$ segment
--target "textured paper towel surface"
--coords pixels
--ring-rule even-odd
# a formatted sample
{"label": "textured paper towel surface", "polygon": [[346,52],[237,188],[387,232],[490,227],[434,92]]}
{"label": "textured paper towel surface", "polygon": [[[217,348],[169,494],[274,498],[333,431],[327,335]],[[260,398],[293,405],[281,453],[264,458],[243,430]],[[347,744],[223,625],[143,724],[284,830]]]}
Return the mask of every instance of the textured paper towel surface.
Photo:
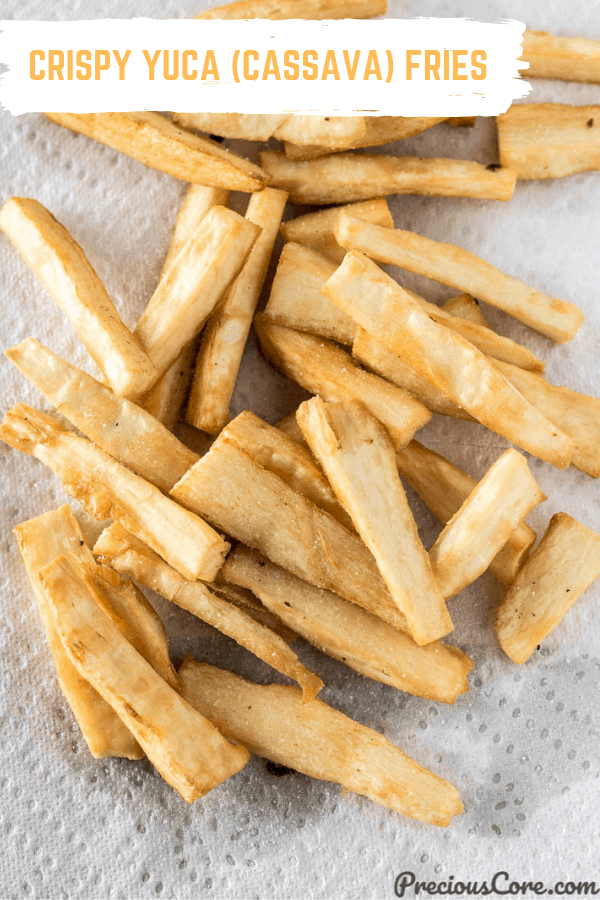
{"label": "textured paper towel surface", "polygon": [[[298,641],[299,656],[325,678],[324,700],[383,733],[426,766],[458,785],[467,811],[445,831],[412,822],[334,786],[294,774],[277,778],[255,757],[241,773],[189,808],[146,762],[92,761],[57,687],[41,627],[10,528],[64,501],[61,485],[38,462],[2,446],[1,613],[0,739],[4,756],[0,779],[0,898],[278,898],[392,898],[394,875],[412,869],[420,880],[482,880],[503,869],[519,880],[600,880],[599,862],[600,584],[593,587],[525,667],[514,666],[499,650],[491,626],[501,587],[486,575],[451,604],[457,627],[452,639],[476,659],[470,692],[452,708],[411,697],[359,676]],[[597,254],[600,243],[600,172],[560,180],[519,185],[510,204],[399,196],[392,204],[397,226],[463,245],[542,291],[579,303],[587,318],[578,337],[559,348],[487,306],[484,314],[501,332],[524,341],[546,360],[549,379],[584,392],[599,394],[600,318],[597,301]],[[129,325],[136,321],[156,283],[185,185],[35,116],[0,116],[0,201],[13,194],[36,197],[50,209],[83,246]],[[62,315],[2,235],[0,242],[1,333],[4,347],[32,334],[88,371],[94,369]],[[519,18],[531,27],[600,38],[599,4],[582,2],[568,6],[541,0],[414,0],[412,7],[391,0],[391,14]],[[194,618],[154,596],[153,601],[166,622],[176,663],[187,653],[265,682],[274,677],[268,668]],[[189,18],[207,5],[203,0],[48,2],[2,0],[1,16],[38,19],[150,16]],[[553,513],[561,509],[600,531],[600,486],[573,468],[562,473],[532,458],[532,470],[549,499],[531,515],[531,525],[541,534]],[[435,416],[420,437],[478,478],[507,444],[476,425]],[[290,410],[302,394],[274,373],[251,345],[244,362],[233,411],[249,407],[273,421]],[[487,163],[497,161],[493,123],[479,120],[475,130],[438,127],[403,144],[411,154],[469,157]],[[599,87],[535,81],[531,100],[600,103]],[[3,410],[19,400],[46,405],[4,359],[1,364]],[[430,513],[411,495],[427,547],[440,530]],[[416,277],[408,282],[436,301],[453,292]]]}

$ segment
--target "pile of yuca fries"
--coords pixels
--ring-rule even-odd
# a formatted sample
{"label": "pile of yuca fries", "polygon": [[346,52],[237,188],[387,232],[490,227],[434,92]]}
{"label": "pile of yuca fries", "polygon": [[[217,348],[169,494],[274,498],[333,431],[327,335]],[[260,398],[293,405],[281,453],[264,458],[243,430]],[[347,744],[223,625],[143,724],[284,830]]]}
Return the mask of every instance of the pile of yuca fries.
{"label": "pile of yuca fries", "polygon": [[[477,482],[413,438],[434,413],[476,421],[559,469],[573,465],[594,477],[600,476],[600,401],[546,382],[543,363],[529,349],[490,330],[473,294],[558,342],[570,340],[584,319],[574,304],[542,294],[459,247],[395,229],[384,195],[403,192],[509,200],[517,178],[550,177],[599,165],[593,108],[572,112],[530,106],[512,109],[498,120],[502,166],[347,152],[416,134],[440,119],[179,114],[172,120],[157,113],[54,115],[50,118],[190,183],[159,282],[133,333],[127,329],[80,245],[37,200],[11,197],[0,210],[0,226],[67,317],[103,375],[96,380],[30,337],[5,353],[61,416],[18,404],[6,414],[0,439],[43,462],[59,476],[66,491],[96,520],[113,520],[90,550],[68,505],[21,524],[14,531],[50,643],[58,679],[93,756],[147,757],[185,800],[191,803],[244,766],[251,751],[317,778],[331,780],[408,816],[444,827],[463,807],[455,787],[422,767],[381,735],[316,699],[324,682],[300,661],[291,645],[298,636],[368,677],[431,701],[452,703],[466,690],[473,663],[461,650],[442,641],[455,627],[447,602],[489,569],[507,588],[495,625],[501,646],[511,659],[523,664],[600,572],[600,537],[564,513],[554,516],[539,545],[524,517],[545,499],[520,451],[508,449]],[[170,662],[165,627],[135,583],[158,593],[221,631],[299,686],[259,685],[187,657],[177,673]],[[247,411],[230,421],[229,406],[252,321],[265,357],[314,396],[275,427]],[[243,0],[207,16],[330,17],[382,14],[386,0]],[[531,33],[524,42],[535,76],[566,72],[552,66],[552,53],[574,55],[573,77],[599,79],[599,47]],[[390,263],[449,285],[461,293],[441,306],[433,305],[391,279],[376,263]],[[285,153],[264,152],[261,169],[188,128],[225,136],[285,141]],[[445,526],[431,548],[424,548],[400,478],[412,486]],[[186,399],[185,421],[217,438],[201,458],[173,435]],[[279,230],[285,242],[265,310],[255,314]],[[297,203],[346,205],[309,213],[282,224],[288,198]],[[230,189],[251,192],[245,217],[227,208]]]}

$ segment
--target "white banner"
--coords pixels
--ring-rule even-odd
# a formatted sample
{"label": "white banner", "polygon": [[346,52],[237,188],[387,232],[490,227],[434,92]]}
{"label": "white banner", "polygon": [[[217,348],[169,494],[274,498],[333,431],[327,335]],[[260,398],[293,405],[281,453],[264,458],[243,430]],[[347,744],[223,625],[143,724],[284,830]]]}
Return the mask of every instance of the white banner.
{"label": "white banner", "polygon": [[496,115],[505,111],[513,100],[527,95],[531,87],[517,76],[524,24],[512,20],[489,24],[463,19],[288,21],[252,20],[159,20],[141,19],[62,22],[0,21],[0,61],[9,68],[0,78],[0,103],[13,114],[48,111],[81,113],[151,109],[194,112],[315,113],[330,115],[375,114],[413,116]]}

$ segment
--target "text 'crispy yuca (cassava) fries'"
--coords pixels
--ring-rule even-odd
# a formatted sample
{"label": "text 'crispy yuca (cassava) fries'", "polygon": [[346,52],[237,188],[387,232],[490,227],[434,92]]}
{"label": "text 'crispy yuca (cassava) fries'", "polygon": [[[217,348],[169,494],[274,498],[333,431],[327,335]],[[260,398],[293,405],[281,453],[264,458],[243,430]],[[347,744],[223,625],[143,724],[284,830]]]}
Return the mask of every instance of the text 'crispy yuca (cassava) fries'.
{"label": "text 'crispy yuca (cassava) fries'", "polygon": [[199,456],[192,452],[156,419],[143,409],[125,398],[116,397],[108,387],[54,353],[34,338],[27,338],[16,346],[5,351],[7,357],[28,380],[38,388],[55,408],[96,444],[139,475],[167,493]]}
{"label": "text 'crispy yuca (cassava) fries'", "polygon": [[[367,147],[379,146],[416,135],[443,121],[443,118],[423,117],[379,116],[364,116],[365,131],[360,137],[341,148],[349,150]],[[284,146],[286,157],[292,160],[301,160],[312,159],[326,155],[333,151],[319,142],[308,146],[305,141],[300,146],[295,143],[286,142]]]}
{"label": "text 'crispy yuca (cassava) fries'", "polygon": [[312,393],[320,395],[324,400],[332,402],[355,399],[362,403],[385,427],[389,434],[395,449],[401,449],[411,440],[415,433],[429,421],[432,413],[409,394],[380,378],[359,368],[350,355],[329,341],[269,322],[258,315],[254,320],[262,351],[270,362],[284,374]]}
{"label": "text 'crispy yuca (cassava) fries'", "polygon": [[436,641],[421,648],[406,634],[397,630],[370,613],[330,592],[317,588],[240,544],[229,556],[221,572],[222,577],[252,590],[272,612],[276,614],[307,641],[365,676],[411,694],[439,702],[454,703],[457,697],[468,690],[467,676],[473,667],[472,661],[457,648]]}
{"label": "text 'crispy yuca (cassava) fries'", "polygon": [[432,320],[424,309],[370,259],[357,250],[346,254],[344,262],[323,287],[323,293],[356,319],[358,323],[390,350],[403,358],[456,404],[463,407],[482,424],[535,455],[561,468],[566,468],[570,463],[574,448],[574,442],[527,402],[492,362],[473,345],[456,333]]}
{"label": "text 'crispy yuca (cassava) fries'", "polygon": [[359,250],[376,261],[396,265],[411,272],[422,275],[457,289],[465,291],[506,312],[542,334],[560,343],[570,340],[576,333],[583,321],[583,314],[574,304],[547,296],[516,279],[501,272],[488,262],[457,246],[430,239],[412,232],[380,228],[343,213],[340,217],[337,230],[337,241],[348,250]]}
{"label": "text 'crispy yuca (cassava) fries'", "polygon": [[65,505],[17,525],[14,531],[46,634],[60,688],[71,708],[91,753],[95,758],[124,757],[131,759],[140,759],[145,754],[135,739],[113,710],[73,665],[64,648],[57,631],[53,615],[39,576],[40,571],[57,557],[63,554],[72,554],[87,564],[94,566],[93,556],[84,541],[80,528],[69,507]]}
{"label": "text 'crispy yuca (cassava) fries'", "polygon": [[446,301],[441,305],[441,309],[458,317],[467,320],[484,327],[489,327],[481,311],[479,303],[469,293],[462,293]]}
{"label": "text 'crispy yuca (cassava) fries'", "polygon": [[498,610],[496,621],[496,630],[500,644],[507,655],[516,663],[525,663],[542,640],[559,624],[573,604],[600,575],[600,536],[566,514],[557,512],[552,518],[547,531],[507,593]]}
{"label": "text 'crispy yuca (cassava) fries'", "polygon": [[383,227],[394,228],[394,223],[385,197],[374,199],[306,214],[287,221],[281,227],[281,232],[284,243],[293,242],[311,248],[336,263],[341,263],[346,251],[338,245],[335,235],[335,228],[341,211],[346,211],[355,216]]}
{"label": "text 'crispy yuca (cassava) fries'", "polygon": [[57,124],[96,140],[151,168],[156,169],[181,180],[229,190],[252,192],[261,190],[269,181],[269,176],[255,164],[226,150],[217,143],[179,127],[166,117],[156,112],[141,111],[137,112],[116,112],[85,114],[61,113],[47,113],[48,118]]}
{"label": "text 'crispy yuca (cassava) fries'", "polygon": [[600,169],[600,106],[575,106],[553,103],[512,105],[506,113],[497,116],[498,142],[501,162],[515,171],[519,180],[551,179],[587,171]]}
{"label": "text 'crispy yuca (cassava) fries'", "polygon": [[529,470],[525,457],[511,447],[492,465],[445,527],[431,548],[429,554],[435,577],[444,597],[448,599],[476,580],[488,567],[523,518],[537,505],[546,499]]}
{"label": "text 'crispy yuca (cassava) fries'", "polygon": [[262,229],[255,242],[243,267],[208,320],[201,336],[191,391],[186,411],[186,421],[201,430],[217,435],[230,419],[229,408],[245,346],[265,278],[287,198],[287,193],[266,187],[262,192],[251,195],[245,219]]}
{"label": "text 'crispy yuca (cassava) fries'", "polygon": [[237,1],[210,9],[196,17],[200,19],[243,19],[262,18],[275,20],[290,19],[308,19],[367,18],[385,14],[387,7],[387,0],[237,0]]}
{"label": "text 'crispy yuca (cassava) fries'", "polygon": [[0,429],[0,439],[14,448],[37,458],[58,475],[67,493],[79,501],[86,511],[97,520],[114,519],[145,542],[186,577],[213,580],[230,546],[208,524],[176,503],[147,481],[132,472],[94,444],[66,430],[57,420],[23,404],[19,404],[7,413]]}
{"label": "text 'crispy yuca (cassava) fries'", "polygon": [[119,526],[114,524],[101,534],[94,548],[94,553],[120,572],[133,578],[141,584],[159,593],[167,599],[221,631],[278,671],[297,681],[302,688],[306,701],[312,699],[324,685],[321,679],[299,662],[296,654],[283,639],[255,620],[244,611],[218,596],[200,582],[185,579],[141,541]]}
{"label": "text 'crispy yuca (cassava) fries'", "polygon": [[555,36],[547,32],[526,30],[523,35],[522,44],[523,48],[522,59],[530,64],[528,69],[522,71],[523,77],[555,78],[570,81],[600,83],[600,41],[577,37],[563,37]]}
{"label": "text 'crispy yuca (cassava) fries'", "polygon": [[315,397],[300,406],[297,412],[298,422],[313,453],[321,465],[340,502],[350,514],[357,531],[372,554],[392,599],[406,618],[412,638],[421,646],[445,636],[454,626],[435,578],[430,561],[421,541],[397,471],[394,449],[384,428],[367,410],[355,401],[348,403],[324,403],[321,398]]}
{"label": "text 'crispy yuca (cassava) fries'", "polygon": [[[438,453],[413,440],[405,449],[396,453],[396,463],[401,476],[406,479],[440,521],[445,524],[451,520],[477,485],[476,481]],[[513,531],[504,546],[489,564],[489,571],[505,585],[510,585],[522,567],[536,541],[536,534],[523,520]]]}
{"label": "text 'crispy yuca (cassava) fries'", "polygon": [[406,620],[393,602],[376,566],[374,559],[360,539],[346,529],[335,519],[292,488],[276,475],[265,469],[232,444],[219,438],[204,457],[192,467],[172,491],[172,496],[189,509],[195,510],[233,537],[265,555],[274,562],[319,587],[330,590],[378,615],[394,627],[408,631]]}
{"label": "text 'crispy yuca (cassava) fries'", "polygon": [[432,196],[465,197],[484,199],[509,200],[514,190],[516,174],[506,169],[490,170],[478,163],[468,160],[424,158],[370,154],[341,153],[306,161],[294,161],[277,151],[264,151],[260,154],[261,164],[272,180],[272,186],[288,191],[292,203],[322,205],[360,201],[393,194],[420,194]]}
{"label": "text 'crispy yuca (cassava) fries'", "polygon": [[0,227],[12,242],[53,299],[69,319],[76,333],[118,396],[145,390],[158,376],[150,359],[122,321],[104,286],[81,248],[67,231],[44,206],[32,199],[11,197],[0,210]]}
{"label": "text 'crispy yuca (cassava) fries'", "polygon": [[241,270],[260,232],[260,227],[225,207],[213,207],[204,217],[194,235],[189,239],[163,274],[156,290],[145,309],[135,329],[134,335],[148,354],[159,374],[165,372],[176,360],[184,348],[198,333],[225,292]]}
{"label": "text 'crispy yuca (cassava) fries'", "polygon": [[131,645],[102,609],[96,588],[88,577],[81,577],[67,556],[61,556],[41,571],[40,578],[54,614],[58,634],[69,657],[77,669],[112,707],[134,735],[163,778],[190,804],[244,767],[249,757],[247,750],[229,743],[212,723],[192,707],[164,681]]}
{"label": "text 'crispy yuca (cassava) fries'", "polygon": [[374,730],[356,722],[318,699],[304,705],[299,689],[281,685],[258,685],[218,668],[199,664],[188,657],[178,672],[185,686],[185,698],[205,715],[211,716],[225,735],[240,742],[254,753],[313,777],[341,784],[346,789],[363,795],[377,803],[407,816],[443,827],[464,810],[459,795],[451,784],[421,767],[386,738]]}

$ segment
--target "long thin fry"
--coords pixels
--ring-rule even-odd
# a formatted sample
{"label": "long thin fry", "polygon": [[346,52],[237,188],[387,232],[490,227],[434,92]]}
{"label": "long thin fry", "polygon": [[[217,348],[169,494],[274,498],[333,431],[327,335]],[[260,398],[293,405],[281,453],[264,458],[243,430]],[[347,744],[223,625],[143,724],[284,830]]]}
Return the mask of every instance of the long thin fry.
{"label": "long thin fry", "polygon": [[257,685],[225,671],[198,663],[188,657],[180,669],[180,676],[185,685],[185,696],[191,704],[213,718],[226,735],[241,742],[254,752],[313,777],[337,783],[401,814],[443,827],[464,810],[458,793],[452,785],[421,767],[386,738],[375,731],[352,720],[319,700],[302,705],[300,690],[280,685]]}
{"label": "long thin fry", "polygon": [[[341,149],[353,149],[377,146],[407,138],[420,133],[443,121],[443,118],[425,117],[377,116],[364,116],[365,132],[361,137]],[[299,146],[293,143],[286,142],[284,146],[286,157],[292,160],[301,160],[312,159],[328,154],[332,150],[320,144]]]}
{"label": "long thin fry", "polygon": [[346,211],[355,216],[383,227],[393,228],[394,224],[386,198],[376,198],[374,199],[306,214],[287,221],[281,227],[282,238],[286,242],[294,242],[311,248],[336,263],[340,264],[346,251],[338,245],[335,235],[335,229],[340,213]]}
{"label": "long thin fry", "polygon": [[356,18],[360,19],[385,14],[387,7],[387,0],[237,0],[237,1],[210,9],[199,15],[198,19],[242,19],[263,18],[276,20],[285,19],[317,19]]}
{"label": "long thin fry", "polygon": [[523,71],[524,78],[554,78],[568,81],[600,83],[600,41],[577,37],[559,37],[546,32],[526,30],[523,35],[523,48],[522,59],[529,63],[529,68]]}

